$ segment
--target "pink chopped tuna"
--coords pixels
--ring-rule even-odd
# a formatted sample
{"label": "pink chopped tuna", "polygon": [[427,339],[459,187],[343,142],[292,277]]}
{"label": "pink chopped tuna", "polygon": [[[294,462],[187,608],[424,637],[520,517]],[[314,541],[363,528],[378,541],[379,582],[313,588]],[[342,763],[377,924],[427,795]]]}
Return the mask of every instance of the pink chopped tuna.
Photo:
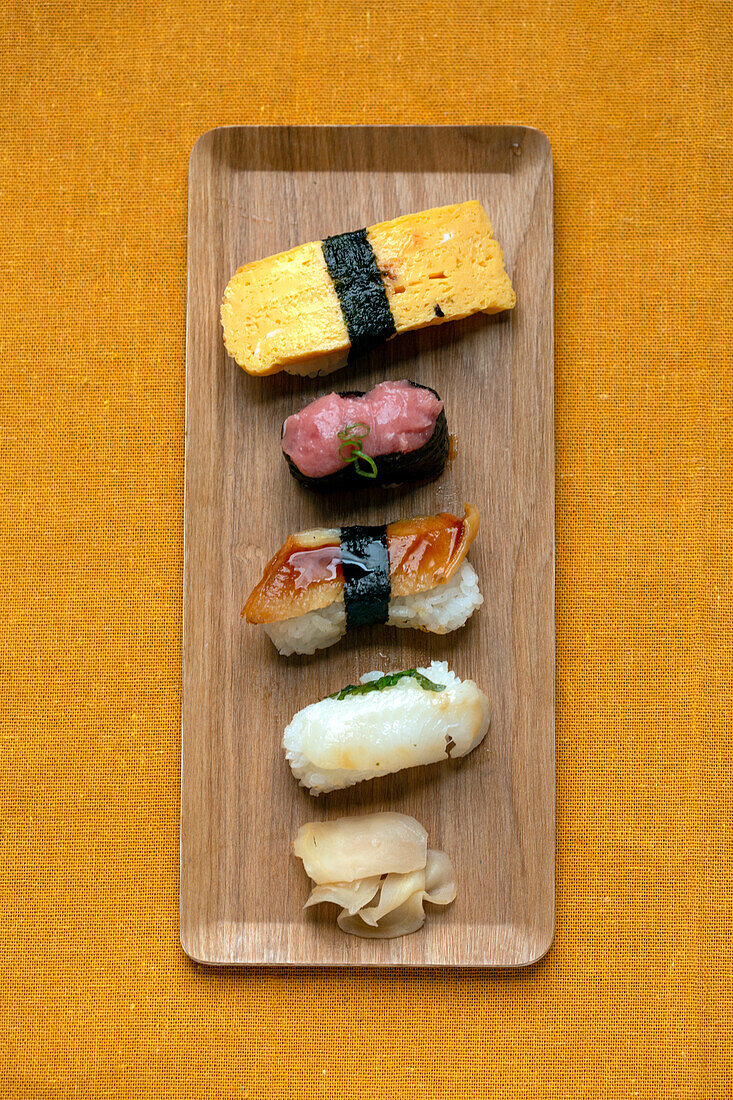
{"label": "pink chopped tuna", "polygon": [[362,451],[372,457],[398,453],[405,454],[419,449],[431,438],[438,418],[443,408],[443,402],[430,390],[404,380],[382,382],[361,397],[344,397],[331,393],[315,400],[285,421],[282,442],[283,450],[303,474],[312,478],[327,476],[343,468],[345,463],[339,451],[343,441],[337,434],[349,425],[366,424],[370,430],[361,441]]}

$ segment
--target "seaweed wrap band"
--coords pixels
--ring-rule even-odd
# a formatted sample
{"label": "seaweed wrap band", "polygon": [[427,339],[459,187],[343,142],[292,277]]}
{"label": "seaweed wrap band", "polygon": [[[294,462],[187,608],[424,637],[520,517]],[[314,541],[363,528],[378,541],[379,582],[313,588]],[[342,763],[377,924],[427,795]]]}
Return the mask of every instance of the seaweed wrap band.
{"label": "seaweed wrap band", "polygon": [[396,334],[396,328],[385,289],[384,282],[365,228],[329,237],[322,242],[324,258],[342,309],[351,345],[351,355],[373,348]]}
{"label": "seaweed wrap band", "polygon": [[340,528],[341,560],[344,579],[344,598],[347,630],[354,627],[386,623],[389,617],[389,608],[391,589],[386,525],[370,526],[357,525]]}

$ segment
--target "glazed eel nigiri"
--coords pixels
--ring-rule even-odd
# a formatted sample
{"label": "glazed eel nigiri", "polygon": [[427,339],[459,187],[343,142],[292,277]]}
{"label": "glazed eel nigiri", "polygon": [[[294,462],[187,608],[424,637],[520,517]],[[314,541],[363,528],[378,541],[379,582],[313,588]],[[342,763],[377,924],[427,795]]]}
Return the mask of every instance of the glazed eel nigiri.
{"label": "glazed eel nigiri", "polygon": [[449,438],[443,403],[435,390],[406,380],[381,382],[368,392],[358,391],[326,394],[285,419],[282,436],[282,449],[293,477],[311,489],[321,492],[432,480],[442,473],[448,456]]}
{"label": "glazed eel nigiri", "polygon": [[379,526],[354,526],[306,531],[291,536],[267,565],[263,576],[248,598],[242,614],[248,622],[262,625],[281,654],[309,654],[336,643],[349,628],[379,623],[443,634],[461,627],[483,602],[476,573],[465,557],[479,527],[479,513],[467,503],[463,519],[448,513],[414,517]]}

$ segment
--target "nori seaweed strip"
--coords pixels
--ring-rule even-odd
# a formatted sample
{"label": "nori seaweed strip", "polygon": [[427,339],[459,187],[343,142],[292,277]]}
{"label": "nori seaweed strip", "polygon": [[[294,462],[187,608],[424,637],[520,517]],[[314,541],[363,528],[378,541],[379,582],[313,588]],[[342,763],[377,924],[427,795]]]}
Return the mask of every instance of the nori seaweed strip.
{"label": "nori seaweed strip", "polygon": [[341,559],[344,578],[344,596],[347,630],[360,626],[387,622],[391,590],[386,525],[372,526],[356,526],[341,527]]}
{"label": "nori seaweed strip", "polygon": [[[449,435],[445,411],[441,410],[430,438],[422,447],[410,452],[397,452],[373,457],[377,467],[377,479],[367,479],[357,474],[353,463],[346,463],[342,469],[321,477],[311,477],[302,473],[289,456],[283,453],[293,477],[306,487],[316,492],[334,492],[377,485],[382,486],[421,481],[426,482],[436,479],[443,471],[449,454]],[[346,391],[338,394],[342,397],[362,397],[366,391]],[[439,395],[434,389],[411,382],[414,387],[427,389],[440,399]]]}
{"label": "nori seaweed strip", "polygon": [[356,354],[374,347],[397,333],[384,285],[383,279],[365,228],[327,238],[321,242],[325,261],[339,299],[351,344],[350,354]]}

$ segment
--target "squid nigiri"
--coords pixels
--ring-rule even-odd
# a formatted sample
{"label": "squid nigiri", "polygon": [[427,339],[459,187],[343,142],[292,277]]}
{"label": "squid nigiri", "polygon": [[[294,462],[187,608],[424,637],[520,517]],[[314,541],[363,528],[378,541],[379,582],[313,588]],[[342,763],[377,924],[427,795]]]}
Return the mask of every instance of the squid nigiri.
{"label": "squid nigiri", "polygon": [[376,527],[356,526],[306,531],[291,536],[272,559],[245,604],[243,615],[249,623],[262,625],[281,655],[310,654],[337,642],[349,628],[379,623],[443,634],[459,629],[483,602],[475,570],[465,558],[480,526],[478,509],[466,503],[463,519],[449,513],[415,517]]}
{"label": "squid nigiri", "polygon": [[352,685],[297,712],[284,731],[282,745],[295,778],[315,796],[410,767],[429,764],[467,755],[480,744],[489,729],[490,713],[488,698],[472,680],[461,681],[445,662],[432,662],[430,666],[385,675],[379,671],[364,674],[359,685]]}

